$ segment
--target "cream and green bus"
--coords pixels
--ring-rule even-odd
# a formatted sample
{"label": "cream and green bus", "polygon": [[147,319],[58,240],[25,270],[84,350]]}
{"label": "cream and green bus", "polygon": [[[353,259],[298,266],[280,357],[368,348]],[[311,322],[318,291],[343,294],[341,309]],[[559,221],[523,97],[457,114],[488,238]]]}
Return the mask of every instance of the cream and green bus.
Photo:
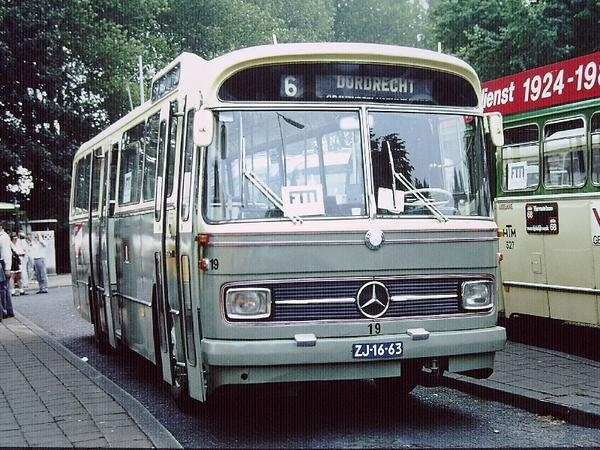
{"label": "cream and green bus", "polygon": [[373,379],[386,397],[405,394],[418,384],[434,385],[446,370],[482,378],[492,374],[495,353],[505,347],[505,330],[497,325],[498,231],[493,215],[490,181],[492,166],[489,141],[502,139],[501,116],[484,116],[480,85],[474,70],[459,59],[430,51],[372,44],[324,43],[272,45],[243,49],[208,61],[192,54],[182,54],[154,77],[150,100],[83,145],[74,158],[70,218],[74,301],[82,316],[94,324],[96,340],[102,352],[124,345],[158,365],[180,407],[207,400],[219,386],[335,380]]}
{"label": "cream and green bus", "polygon": [[504,145],[498,148],[496,155],[497,167],[495,208],[498,225],[501,231],[500,247],[503,257],[500,267],[502,286],[500,307],[508,318],[514,315],[539,317],[600,326],[600,53],[593,53],[484,83],[483,90],[485,111],[502,112],[504,124]]}

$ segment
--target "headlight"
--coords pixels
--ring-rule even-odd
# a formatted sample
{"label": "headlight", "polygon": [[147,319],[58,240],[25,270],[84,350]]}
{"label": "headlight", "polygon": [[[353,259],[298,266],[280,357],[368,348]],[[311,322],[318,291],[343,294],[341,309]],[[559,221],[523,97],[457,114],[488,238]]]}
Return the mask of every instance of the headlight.
{"label": "headlight", "polygon": [[462,283],[461,288],[462,307],[467,310],[477,310],[488,309],[493,306],[494,298],[494,283],[490,280],[482,280],[478,281],[467,281]]}
{"label": "headlight", "polygon": [[269,289],[241,288],[229,289],[226,294],[226,313],[229,318],[236,319],[257,319],[269,317],[271,310],[271,294]]}

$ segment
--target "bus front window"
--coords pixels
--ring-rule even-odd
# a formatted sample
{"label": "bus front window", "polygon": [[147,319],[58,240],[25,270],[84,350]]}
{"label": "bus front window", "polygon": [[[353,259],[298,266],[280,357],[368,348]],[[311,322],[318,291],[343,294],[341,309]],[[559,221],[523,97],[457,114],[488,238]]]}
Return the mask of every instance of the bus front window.
{"label": "bus front window", "polygon": [[379,216],[433,215],[443,221],[449,216],[490,216],[491,208],[488,184],[489,176],[486,169],[481,118],[470,116],[384,112],[372,112],[369,119],[374,191],[377,201],[377,212]]}
{"label": "bus front window", "polygon": [[265,219],[287,217],[293,220],[303,220],[312,218],[357,216],[366,213],[361,141],[358,127],[352,128],[343,125],[349,123],[359,123],[357,112],[324,111],[224,111],[218,114],[218,127],[215,140],[207,152],[207,172],[204,205],[206,218],[213,222]]}

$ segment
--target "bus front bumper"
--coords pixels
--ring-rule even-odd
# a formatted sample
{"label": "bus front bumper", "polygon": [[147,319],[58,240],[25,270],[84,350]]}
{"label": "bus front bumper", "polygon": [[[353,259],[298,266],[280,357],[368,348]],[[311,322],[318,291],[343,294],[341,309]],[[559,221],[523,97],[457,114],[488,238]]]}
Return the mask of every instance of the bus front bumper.
{"label": "bus front bumper", "polygon": [[[401,376],[401,361],[416,359],[444,359],[447,363],[447,371],[463,373],[493,368],[495,352],[505,349],[506,330],[498,326],[483,329],[435,332],[417,336],[408,334],[335,338],[318,338],[307,346],[305,340],[292,337],[288,340],[243,341],[202,339],[202,356],[212,388],[226,384],[247,384],[306,381],[363,379]],[[358,353],[366,354],[365,349],[390,348],[389,343],[395,343],[394,349],[403,348],[400,356],[375,356],[372,351],[367,357],[361,357]]]}

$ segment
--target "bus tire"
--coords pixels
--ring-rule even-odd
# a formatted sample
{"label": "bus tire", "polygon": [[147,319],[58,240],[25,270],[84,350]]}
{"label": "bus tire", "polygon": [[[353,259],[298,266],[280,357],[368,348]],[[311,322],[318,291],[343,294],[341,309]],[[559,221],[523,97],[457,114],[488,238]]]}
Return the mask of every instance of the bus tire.
{"label": "bus tire", "polygon": [[152,291],[152,316],[153,328],[154,350],[155,364],[162,372],[162,354],[160,340],[161,339],[160,332],[160,327],[159,322],[160,318],[159,311],[157,287],[154,283]]}
{"label": "bus tire", "polygon": [[192,413],[196,402],[190,397],[189,391],[189,387],[187,378],[187,374],[181,373],[175,373],[174,376],[173,383],[170,387],[172,397],[179,410],[185,413]]}
{"label": "bus tire", "polygon": [[98,350],[101,355],[108,355],[111,350],[108,334],[102,330],[101,326],[100,313],[100,308],[96,300],[96,296],[90,293],[90,303],[92,311],[95,343]]}

